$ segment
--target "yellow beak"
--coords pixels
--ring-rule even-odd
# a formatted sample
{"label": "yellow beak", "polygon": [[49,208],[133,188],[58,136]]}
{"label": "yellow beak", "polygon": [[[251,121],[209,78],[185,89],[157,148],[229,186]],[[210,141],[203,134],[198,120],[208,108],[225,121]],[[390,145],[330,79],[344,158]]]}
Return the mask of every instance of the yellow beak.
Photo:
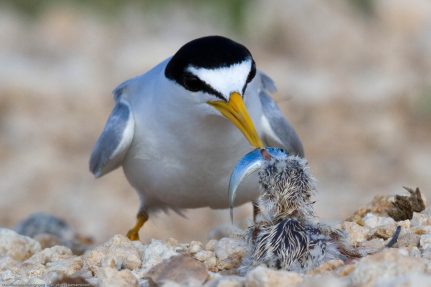
{"label": "yellow beak", "polygon": [[236,92],[232,92],[230,96],[229,102],[219,101],[212,101],[207,103],[212,106],[216,109],[225,117],[233,123],[243,134],[252,146],[261,149],[265,147],[263,143],[258,135],[254,125],[249,115],[246,107],[244,103],[240,94]]}

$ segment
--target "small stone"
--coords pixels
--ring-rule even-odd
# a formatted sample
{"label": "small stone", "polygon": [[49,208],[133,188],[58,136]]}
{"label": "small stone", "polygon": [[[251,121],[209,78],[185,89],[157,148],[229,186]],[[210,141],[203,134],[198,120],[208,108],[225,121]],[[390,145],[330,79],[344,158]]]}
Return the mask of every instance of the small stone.
{"label": "small stone", "polygon": [[198,241],[191,241],[190,243],[189,250],[188,248],[189,253],[193,254],[198,252],[198,251],[202,250],[202,243]]}
{"label": "small stone", "polygon": [[143,263],[142,269],[146,273],[149,269],[167,259],[178,254],[175,250],[175,248],[171,246],[165,244],[161,241],[157,240],[152,240],[149,245],[147,245],[143,253],[142,261]]}
{"label": "small stone", "polygon": [[25,260],[41,250],[40,244],[36,241],[26,236],[20,235],[14,231],[8,229],[0,228],[0,256],[8,256],[18,261],[22,261]]}
{"label": "small stone", "polygon": [[215,247],[215,254],[219,261],[219,269],[231,269],[239,266],[245,254],[246,250],[246,244],[244,240],[229,238],[223,238],[218,241]]}
{"label": "small stone", "polygon": [[359,224],[355,223],[355,222],[354,222],[347,221],[343,222],[342,227],[348,234],[348,239],[350,243],[350,244],[355,245],[366,240],[368,235],[369,229],[359,225]]}
{"label": "small stone", "polygon": [[431,248],[425,248],[427,249],[423,249],[422,253],[422,257],[427,258],[425,259],[431,260]]}
{"label": "small stone", "polygon": [[392,238],[396,230],[396,225],[390,224],[386,225],[382,225],[375,228],[371,229],[368,236],[369,238],[374,237],[376,237],[381,238],[386,240],[387,239]]}
{"label": "small stone", "polygon": [[411,233],[410,231],[400,235],[398,239],[396,244],[393,246],[398,248],[401,247],[414,247],[419,246],[420,236],[415,233]]}
{"label": "small stone", "polygon": [[284,271],[278,271],[267,268],[262,266],[259,266],[247,273],[245,281],[245,287],[262,287],[285,286],[297,286],[303,282],[303,277],[299,274],[294,272]]}
{"label": "small stone", "polygon": [[25,263],[30,264],[36,265],[38,264],[45,265],[51,262],[54,262],[72,257],[73,256],[74,256],[72,252],[69,248],[62,246],[54,246],[50,248],[47,248],[29,258]]}
{"label": "small stone", "polygon": [[314,269],[310,272],[308,273],[314,275],[332,271],[338,268],[339,267],[344,265],[344,263],[343,261],[338,259],[334,259],[326,262]]}
{"label": "small stone", "polygon": [[49,234],[53,235],[61,241],[69,241],[73,240],[74,236],[74,232],[70,227],[64,220],[50,214],[42,213],[35,213],[18,223],[15,229],[18,233],[33,238],[40,234]]}
{"label": "small stone", "polygon": [[364,225],[366,227],[370,229],[371,229],[384,226],[389,226],[393,225],[395,231],[396,225],[396,223],[394,219],[390,217],[386,217],[378,216],[372,213],[367,213],[363,219]]}
{"label": "small stone", "polygon": [[414,227],[421,227],[427,225],[431,225],[431,217],[428,216],[428,215],[421,213],[414,212],[413,214],[413,218],[411,220],[411,226]]}
{"label": "small stone", "polygon": [[119,269],[125,268],[131,270],[139,268],[142,264],[141,258],[144,252],[144,247],[141,242],[131,241],[126,237],[122,235],[116,235],[104,244],[86,252],[83,256],[85,266],[87,266],[93,272],[97,272],[97,267],[109,267]]}
{"label": "small stone", "polygon": [[214,252],[210,251],[202,250],[194,254],[194,258],[202,262],[207,260],[208,259],[212,257],[214,257]]}
{"label": "small stone", "polygon": [[106,267],[99,269],[97,274],[98,280],[98,286],[107,287],[138,287],[138,282],[137,278],[133,275],[131,271],[126,269],[119,271],[114,268]]}
{"label": "small stone", "polygon": [[356,265],[355,269],[350,276],[353,285],[358,286],[372,286],[378,280],[382,278],[388,278],[401,275],[405,275],[416,272],[421,273],[425,272],[426,266],[425,261],[421,258],[408,257],[408,250],[400,249],[394,249],[385,249],[381,252],[362,258]]}
{"label": "small stone", "polygon": [[146,277],[150,277],[155,283],[160,284],[171,281],[181,285],[179,286],[200,286],[207,280],[208,276],[208,271],[205,265],[199,261],[189,256],[185,255],[177,255],[179,256],[174,256],[158,264],[152,268],[146,275]]}
{"label": "small stone", "polygon": [[301,285],[301,286],[312,287],[321,287],[325,286],[330,287],[345,287],[350,286],[349,281],[345,278],[343,278],[337,277],[332,274],[320,274],[322,275],[312,276],[306,277]]}
{"label": "small stone", "polygon": [[374,253],[378,251],[383,249],[385,246],[385,242],[383,239],[379,238],[376,238],[371,240],[365,241],[361,243],[361,247],[365,249],[367,252],[368,253]]}
{"label": "small stone", "polygon": [[204,262],[204,263],[207,267],[209,271],[215,272],[218,271],[217,266],[217,261],[216,257],[211,257],[207,259]]}
{"label": "small stone", "polygon": [[417,258],[421,257],[421,253],[419,249],[420,248],[418,248],[414,246],[415,247],[407,247],[408,253],[409,251],[409,256],[412,257],[417,257]]}
{"label": "small stone", "polygon": [[346,277],[350,275],[355,269],[355,265],[353,264],[348,264],[341,267],[340,268],[337,272],[338,275],[342,277]]}
{"label": "small stone", "polygon": [[209,240],[205,246],[205,249],[209,251],[214,251],[218,241],[213,239],[211,240]]}
{"label": "small stone", "polygon": [[244,283],[244,277],[229,275],[231,276],[222,276],[214,280],[209,281],[206,285],[205,283],[205,287],[242,287]]}
{"label": "small stone", "polygon": [[423,274],[413,273],[412,274],[408,274],[400,276],[396,276],[388,278],[380,278],[376,280],[375,287],[426,287],[430,286],[431,279],[431,275],[427,274]]}
{"label": "small stone", "polygon": [[426,249],[431,248],[431,234],[425,234],[420,236],[420,246],[422,249]]}

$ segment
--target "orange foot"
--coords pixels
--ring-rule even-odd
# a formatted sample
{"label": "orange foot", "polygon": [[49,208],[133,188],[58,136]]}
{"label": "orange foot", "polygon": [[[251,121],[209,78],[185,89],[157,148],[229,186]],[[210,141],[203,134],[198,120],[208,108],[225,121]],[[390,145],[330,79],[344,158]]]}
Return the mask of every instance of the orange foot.
{"label": "orange foot", "polygon": [[148,219],[149,218],[147,213],[144,211],[142,211],[137,214],[137,219],[136,223],[134,227],[128,231],[127,236],[129,239],[134,241],[139,240],[139,232],[142,227],[144,224]]}

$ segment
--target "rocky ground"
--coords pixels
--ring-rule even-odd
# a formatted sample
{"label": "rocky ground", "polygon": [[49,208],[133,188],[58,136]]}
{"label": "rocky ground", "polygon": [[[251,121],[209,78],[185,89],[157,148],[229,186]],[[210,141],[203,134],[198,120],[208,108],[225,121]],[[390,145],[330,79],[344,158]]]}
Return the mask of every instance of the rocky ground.
{"label": "rocky ground", "polygon": [[[21,222],[14,230],[0,228],[0,283],[5,284],[57,284],[66,283],[86,286],[262,286],[429,286],[431,279],[431,208],[425,208],[425,201],[418,189],[409,191],[411,195],[398,195],[394,197],[378,196],[368,205],[359,209],[349,218],[339,225],[348,235],[351,244],[381,251],[362,258],[346,262],[332,259],[306,274],[270,269],[264,266],[255,267],[241,277],[237,269],[246,255],[247,247],[240,230],[220,239],[212,239],[205,243],[197,241],[181,243],[174,239],[162,240],[152,240],[147,243],[128,240],[124,235],[115,235],[105,243],[93,246],[91,240],[71,230],[67,223],[50,215],[37,214]],[[392,249],[384,246],[391,238],[398,226],[402,227],[397,242]]]}

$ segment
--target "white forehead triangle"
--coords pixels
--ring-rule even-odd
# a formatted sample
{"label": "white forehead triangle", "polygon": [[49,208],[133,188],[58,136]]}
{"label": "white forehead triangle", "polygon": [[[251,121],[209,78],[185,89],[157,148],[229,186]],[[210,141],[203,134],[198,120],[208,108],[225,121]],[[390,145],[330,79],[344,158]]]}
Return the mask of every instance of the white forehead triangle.
{"label": "white forehead triangle", "polygon": [[221,93],[227,101],[231,92],[236,92],[241,93],[246,81],[252,65],[252,60],[249,58],[242,62],[225,67],[221,67],[212,69],[204,68],[199,68],[192,66],[187,67],[187,71],[193,74],[213,88],[215,90]]}

